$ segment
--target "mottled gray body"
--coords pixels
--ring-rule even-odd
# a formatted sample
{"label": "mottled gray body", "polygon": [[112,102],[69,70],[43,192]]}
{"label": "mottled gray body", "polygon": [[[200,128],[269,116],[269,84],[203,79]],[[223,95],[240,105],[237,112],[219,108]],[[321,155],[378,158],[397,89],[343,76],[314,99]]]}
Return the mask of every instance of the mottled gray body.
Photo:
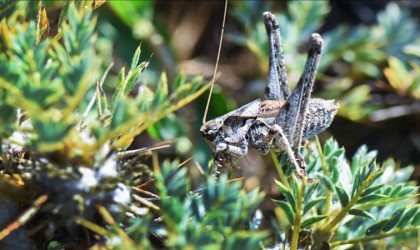
{"label": "mottled gray body", "polygon": [[249,147],[257,149],[262,154],[267,154],[270,149],[277,151],[286,151],[299,177],[306,177],[305,164],[299,150],[302,139],[307,139],[325,130],[331,124],[339,106],[331,100],[314,99],[310,97],[322,49],[323,42],[321,36],[315,33],[311,35],[309,45],[308,58],[302,75],[294,91],[290,92],[283,56],[279,28],[276,17],[268,12],[263,14],[268,37],[270,52],[270,58],[268,76],[263,100],[258,99],[224,115],[207,122],[201,127],[200,131],[214,152],[215,166],[212,173],[217,176],[227,167],[236,165],[238,159],[246,155]]}

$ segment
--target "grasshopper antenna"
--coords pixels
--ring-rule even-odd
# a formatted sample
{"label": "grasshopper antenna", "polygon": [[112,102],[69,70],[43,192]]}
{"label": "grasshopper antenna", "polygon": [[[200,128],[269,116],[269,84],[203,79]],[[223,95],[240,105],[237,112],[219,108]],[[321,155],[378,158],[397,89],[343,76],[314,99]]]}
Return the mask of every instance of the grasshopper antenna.
{"label": "grasshopper antenna", "polygon": [[211,84],[205,110],[203,117],[202,123],[204,124],[206,121],[206,119],[210,102],[212,93],[214,86],[215,81],[218,68],[221,51],[223,37],[225,25],[226,16],[227,10],[228,0],[226,0],[225,3],[223,20],[221,33],[219,43],[218,51],[217,55],[215,68],[213,74],[212,81],[211,79]]}

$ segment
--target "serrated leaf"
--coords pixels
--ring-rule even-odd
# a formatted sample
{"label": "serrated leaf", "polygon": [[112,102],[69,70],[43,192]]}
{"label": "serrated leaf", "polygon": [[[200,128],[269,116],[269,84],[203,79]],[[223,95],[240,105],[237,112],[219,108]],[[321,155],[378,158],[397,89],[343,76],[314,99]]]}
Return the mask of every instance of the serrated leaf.
{"label": "serrated leaf", "polygon": [[391,215],[389,220],[384,226],[381,230],[386,232],[390,230],[395,227],[401,218],[405,210],[405,207],[401,207]]}
{"label": "serrated leaf", "polygon": [[314,216],[304,220],[302,222],[300,225],[300,228],[303,229],[308,227],[314,224],[315,223],[320,221],[328,217],[329,216],[323,215],[317,215],[319,216]]}
{"label": "serrated leaf", "polygon": [[313,207],[321,201],[325,200],[326,197],[324,196],[320,196],[322,197],[318,197],[312,200],[311,200],[305,204],[304,203],[303,215],[305,214]]}
{"label": "serrated leaf", "polygon": [[340,201],[342,207],[344,207],[348,205],[350,198],[346,192],[342,187],[335,185],[335,189]]}
{"label": "serrated leaf", "polygon": [[369,218],[375,220],[376,220],[375,216],[372,214],[364,210],[356,209],[350,209],[349,214],[356,216],[359,216]]}
{"label": "serrated leaf", "polygon": [[367,229],[365,233],[367,235],[372,235],[377,234],[381,231],[384,226],[389,220],[388,218],[381,220],[376,223],[373,224],[369,227]]}
{"label": "serrated leaf", "polygon": [[275,179],[275,183],[281,192],[285,197],[291,206],[294,212],[296,209],[296,204],[295,197],[291,191],[284,185],[280,182],[276,180]]}
{"label": "serrated leaf", "polygon": [[274,200],[272,201],[278,206],[285,212],[287,217],[290,224],[293,225],[295,217],[295,215],[294,211],[290,205],[290,204],[284,201]]}

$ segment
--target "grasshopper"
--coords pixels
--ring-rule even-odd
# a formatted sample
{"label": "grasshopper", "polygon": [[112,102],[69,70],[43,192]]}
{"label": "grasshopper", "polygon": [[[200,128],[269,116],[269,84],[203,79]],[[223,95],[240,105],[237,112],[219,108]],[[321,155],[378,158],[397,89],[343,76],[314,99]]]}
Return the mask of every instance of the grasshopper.
{"label": "grasshopper", "polygon": [[202,135],[214,152],[214,165],[212,173],[216,178],[229,167],[234,167],[238,165],[238,160],[247,154],[249,148],[257,149],[260,153],[266,155],[271,149],[277,152],[285,151],[298,176],[302,178],[306,178],[306,164],[300,152],[300,147],[303,139],[307,139],[320,133],[330,126],[339,107],[333,100],[324,100],[310,97],[323,46],[323,40],[319,34],[314,33],[310,36],[307,60],[301,77],[292,93],[288,83],[281,42],[281,38],[277,18],[269,12],[263,13],[265,27],[267,32],[269,45],[269,67],[265,90],[263,98],[255,100],[222,116],[209,121],[203,124],[200,130]]}

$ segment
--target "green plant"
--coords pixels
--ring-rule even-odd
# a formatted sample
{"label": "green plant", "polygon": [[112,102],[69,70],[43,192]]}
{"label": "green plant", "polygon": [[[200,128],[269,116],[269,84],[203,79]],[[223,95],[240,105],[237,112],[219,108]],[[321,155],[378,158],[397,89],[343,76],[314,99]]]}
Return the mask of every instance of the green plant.
{"label": "green plant", "polygon": [[[173,113],[187,105],[209,88],[201,76],[191,76],[181,73],[170,76],[159,72],[155,82],[143,80],[154,58],[149,55],[143,60],[140,46],[133,53],[131,64],[116,69],[119,76],[112,77],[110,59],[110,42],[96,34],[96,19],[92,14],[96,1],[65,2],[60,13],[57,34],[50,33],[48,11],[38,2],[30,1],[10,2],[1,2],[0,46],[0,248],[39,249],[85,248],[96,249],[134,249],[157,248],[186,249],[202,248],[215,249],[262,248],[273,243],[306,246],[328,244],[332,247],[361,245],[367,248],[379,243],[373,239],[386,239],[379,242],[391,247],[402,243],[414,247],[419,227],[419,206],[415,204],[417,186],[407,181],[412,170],[411,166],[400,170],[391,159],[378,167],[374,162],[375,154],[362,147],[349,165],[345,159],[344,152],[333,140],[328,141],[322,150],[319,143],[310,143],[303,153],[309,166],[308,173],[317,179],[310,183],[296,179],[290,170],[283,172],[284,158],[276,165],[281,179],[276,182],[285,199],[275,199],[277,218],[270,228],[261,228],[258,207],[266,194],[257,189],[250,191],[244,188],[241,180],[229,180],[223,175],[217,182],[206,174],[195,160],[179,161],[159,160],[158,150],[167,147],[172,141],[165,141],[183,136],[183,121]],[[416,96],[416,87],[405,88],[400,79],[416,74],[416,65],[402,66],[392,58],[387,75],[395,89],[403,89],[404,94]],[[151,3],[138,1],[134,6],[144,12],[143,20],[151,33],[158,33],[151,21]],[[156,145],[148,145],[141,140],[141,148],[129,149],[135,137],[147,134],[163,142]],[[128,22],[133,22],[126,13],[133,10],[112,2],[113,9]],[[311,25],[319,23],[316,18],[313,23],[289,22],[307,32],[317,27]],[[198,177],[199,185],[195,185],[190,173],[195,169],[203,173]],[[325,6],[315,13],[317,17],[325,15]],[[416,53],[411,46],[410,54]],[[174,130],[165,134],[167,128]],[[402,77],[393,78],[394,73]]]}
{"label": "green plant", "polygon": [[[281,241],[292,248],[311,246],[316,249],[322,249],[326,245],[336,247],[349,244],[355,246],[363,246],[365,249],[380,244],[384,246],[395,246],[399,244],[411,245],[416,243],[417,237],[417,232],[420,228],[418,217],[420,207],[416,204],[418,188],[407,182],[413,171],[413,166],[398,169],[394,161],[390,160],[379,166],[375,163],[376,151],[369,152],[365,146],[361,147],[348,164],[345,158],[343,148],[339,148],[336,141],[329,139],[322,149],[318,141],[310,143],[305,151],[305,158],[309,163],[308,174],[318,179],[310,183],[299,180],[295,177],[283,172],[281,166],[277,164],[280,177],[280,181],[276,181],[277,186],[286,199],[273,201],[280,207],[286,216],[277,216],[281,228],[287,229],[288,234],[281,234]],[[380,243],[371,241],[396,235],[404,235]]]}

